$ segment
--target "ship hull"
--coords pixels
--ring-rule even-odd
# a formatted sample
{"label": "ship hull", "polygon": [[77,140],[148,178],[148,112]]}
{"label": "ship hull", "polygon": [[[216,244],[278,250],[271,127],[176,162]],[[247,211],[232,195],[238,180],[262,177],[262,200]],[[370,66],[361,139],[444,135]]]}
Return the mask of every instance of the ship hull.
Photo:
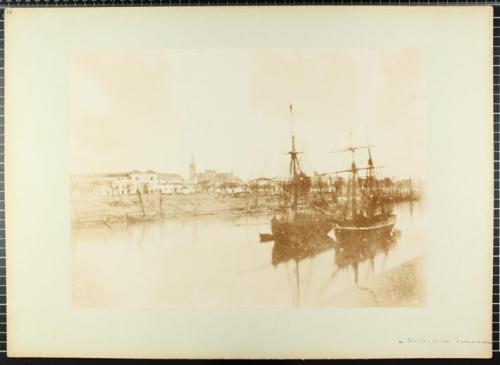
{"label": "ship hull", "polygon": [[289,221],[285,220],[273,219],[271,222],[271,228],[273,236],[276,240],[285,240],[296,237],[305,237],[326,236],[333,228],[333,223],[326,217],[318,215],[306,215],[298,214],[294,219]]}
{"label": "ship hull", "polygon": [[392,215],[388,217],[368,224],[358,223],[350,221],[342,222],[337,222],[335,225],[335,235],[338,241],[347,241],[358,238],[361,236],[386,236],[390,235],[393,229],[396,222],[396,215]]}
{"label": "ship hull", "polygon": [[299,261],[308,257],[312,257],[326,250],[333,248],[334,240],[327,235],[333,228],[333,224],[331,220],[326,217],[315,215],[304,215],[298,214],[293,219],[287,220],[274,218],[271,222],[272,236],[274,243],[272,258],[273,265],[291,260],[295,260]]}

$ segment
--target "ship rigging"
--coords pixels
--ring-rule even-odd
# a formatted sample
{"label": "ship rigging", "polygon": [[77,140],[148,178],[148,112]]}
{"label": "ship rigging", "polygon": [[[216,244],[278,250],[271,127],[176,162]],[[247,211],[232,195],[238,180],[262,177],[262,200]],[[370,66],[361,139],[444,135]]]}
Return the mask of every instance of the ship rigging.
{"label": "ship rigging", "polygon": [[[333,219],[335,226],[335,234],[338,240],[348,240],[356,237],[362,234],[386,235],[391,233],[396,221],[396,215],[392,213],[392,203],[380,195],[379,185],[375,175],[375,169],[382,168],[374,166],[372,155],[372,151],[373,146],[362,146],[358,147],[350,147],[344,150],[334,152],[351,152],[351,167],[347,170],[338,171],[335,173],[350,173],[350,182],[348,190],[348,197],[344,209],[337,213]],[[355,151],[366,149],[368,152],[368,166],[359,168],[356,164],[355,159]],[[363,185],[359,183],[360,179],[358,173],[363,170],[367,171],[367,175]]]}

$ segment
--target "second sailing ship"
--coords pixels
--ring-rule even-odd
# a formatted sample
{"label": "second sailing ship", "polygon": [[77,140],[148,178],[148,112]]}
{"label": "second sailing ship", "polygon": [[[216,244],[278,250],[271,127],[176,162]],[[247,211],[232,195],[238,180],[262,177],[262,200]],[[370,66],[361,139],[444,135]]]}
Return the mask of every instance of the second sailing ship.
{"label": "second sailing ship", "polygon": [[[390,235],[395,224],[396,220],[396,216],[393,212],[392,202],[380,193],[379,184],[374,173],[375,167],[373,163],[371,152],[371,146],[365,146],[361,147],[350,147],[343,151],[350,152],[352,156],[351,169],[340,171],[338,173],[345,172],[350,173],[347,199],[342,209],[336,211],[334,215],[333,221],[335,225],[335,235],[338,240],[343,241],[359,238],[360,235]],[[355,163],[354,154],[359,149],[368,149],[368,166],[359,168]],[[358,174],[360,170],[366,170],[368,174],[361,185]]]}

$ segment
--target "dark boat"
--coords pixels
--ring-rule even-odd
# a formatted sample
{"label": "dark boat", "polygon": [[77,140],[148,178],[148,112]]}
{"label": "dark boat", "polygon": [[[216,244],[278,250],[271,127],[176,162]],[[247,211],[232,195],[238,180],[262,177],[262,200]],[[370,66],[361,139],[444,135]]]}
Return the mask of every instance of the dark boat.
{"label": "dark boat", "polygon": [[[351,169],[342,171],[350,173],[350,188],[348,192],[347,200],[342,214],[337,213],[333,219],[335,226],[335,236],[340,241],[354,241],[361,235],[384,236],[390,235],[396,222],[396,215],[392,213],[392,205],[391,201],[379,193],[378,182],[374,174],[375,167],[372,159],[370,146],[362,147],[350,147],[343,151],[350,151],[352,155]],[[354,152],[360,148],[368,149],[369,158],[367,167],[357,168],[354,158]],[[363,186],[359,186],[358,172],[365,169],[368,173]]]}
{"label": "dark boat", "polygon": [[330,218],[312,211],[308,213],[300,212],[293,212],[291,217],[277,216],[273,217],[271,221],[271,228],[273,236],[276,240],[283,240],[289,237],[310,237],[308,238],[327,235],[334,226]]}
{"label": "dark boat", "polygon": [[284,194],[283,211],[274,215],[271,221],[271,229],[275,241],[285,241],[289,238],[300,237],[317,237],[325,236],[333,227],[333,223],[330,217],[321,212],[308,202],[307,196],[311,185],[311,179],[301,171],[298,156],[302,152],[298,152],[295,147],[295,139],[292,135],[292,147],[288,154],[290,155],[289,176],[289,180],[284,186]]}
{"label": "dark boat", "polygon": [[[295,139],[292,134],[292,147],[288,154],[290,155],[289,178],[287,182],[282,185],[283,199],[280,210],[276,212],[271,220],[271,228],[272,234],[260,234],[260,242],[274,241],[272,253],[272,265],[276,266],[282,264],[286,265],[289,261],[295,261],[295,304],[299,307],[301,302],[299,262],[307,258],[312,258],[327,250],[334,249],[334,240],[327,235],[333,227],[333,222],[330,216],[318,208],[318,202],[309,201],[309,193],[311,186],[311,178],[301,171],[298,156],[299,152],[295,149]],[[325,209],[324,202],[320,202],[319,206]],[[290,105],[290,116],[292,113],[292,105]]]}

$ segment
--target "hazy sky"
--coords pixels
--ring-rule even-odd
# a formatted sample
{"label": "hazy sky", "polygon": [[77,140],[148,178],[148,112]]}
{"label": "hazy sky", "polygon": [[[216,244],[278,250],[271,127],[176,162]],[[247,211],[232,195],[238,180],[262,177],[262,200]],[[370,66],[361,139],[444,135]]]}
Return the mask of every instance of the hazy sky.
{"label": "hazy sky", "polygon": [[[373,144],[375,164],[384,166],[383,175],[425,178],[425,72],[423,55],[419,50],[403,49],[301,49],[232,49],[208,50],[129,51],[89,50],[75,52],[73,57],[71,79],[72,173],[109,172],[150,169],[187,175],[192,153],[195,157],[198,170],[213,169],[232,172],[245,179],[258,176],[283,176],[287,174],[291,130],[296,136],[297,148],[305,153],[300,156],[305,173],[333,171],[348,168],[348,155],[328,153],[353,144]],[[367,153],[360,151],[358,164],[365,165]],[[293,119],[290,123],[289,103],[293,103]]]}

